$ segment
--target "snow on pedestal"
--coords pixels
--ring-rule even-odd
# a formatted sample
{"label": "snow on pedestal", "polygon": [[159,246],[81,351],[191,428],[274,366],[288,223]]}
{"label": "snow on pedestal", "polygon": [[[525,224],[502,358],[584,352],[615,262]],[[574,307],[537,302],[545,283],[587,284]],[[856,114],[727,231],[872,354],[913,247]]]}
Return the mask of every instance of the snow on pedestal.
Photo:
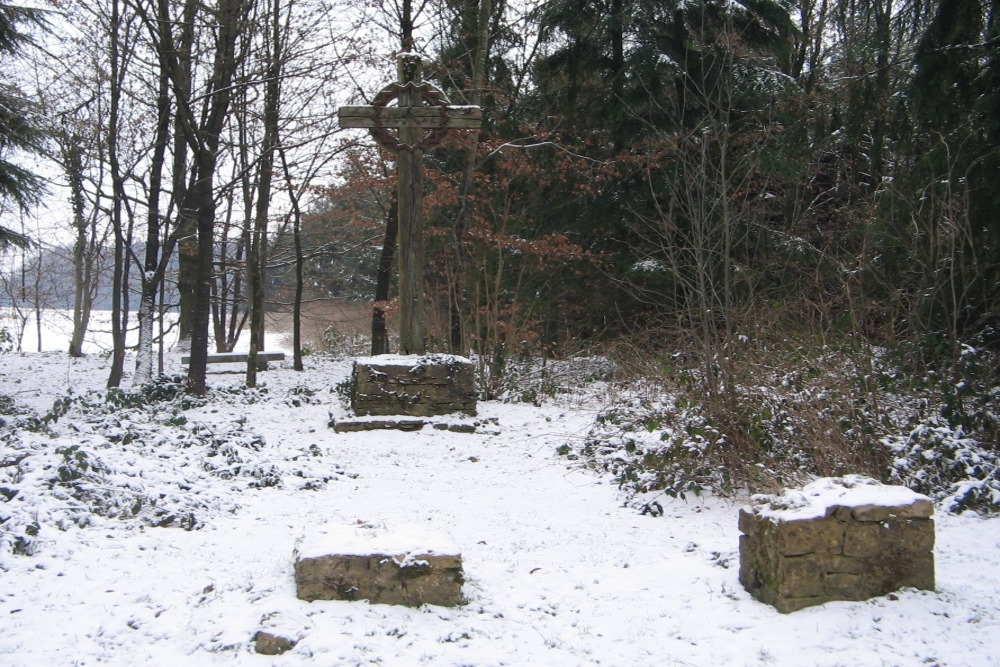
{"label": "snow on pedestal", "polygon": [[476,414],[476,389],[472,362],[463,357],[441,354],[419,355],[382,355],[355,360],[352,378],[351,404],[355,415],[368,416],[402,415],[413,417],[425,417],[455,413]]}
{"label": "snow on pedestal", "polygon": [[906,587],[934,590],[934,539],[933,504],[929,498],[901,486],[887,486],[869,478],[853,475],[840,478],[821,478],[797,490],[788,490],[777,496],[754,496],[752,505],[740,510],[740,582],[757,599],[785,613],[834,600],[863,600]]}
{"label": "snow on pedestal", "polygon": [[395,604],[414,606],[425,604],[451,606],[463,604],[462,585],[464,581],[461,553],[448,537],[419,526],[402,526],[391,530],[374,524],[327,526],[304,538],[296,548],[295,575],[298,598],[308,601],[323,600],[367,600],[372,603]]}

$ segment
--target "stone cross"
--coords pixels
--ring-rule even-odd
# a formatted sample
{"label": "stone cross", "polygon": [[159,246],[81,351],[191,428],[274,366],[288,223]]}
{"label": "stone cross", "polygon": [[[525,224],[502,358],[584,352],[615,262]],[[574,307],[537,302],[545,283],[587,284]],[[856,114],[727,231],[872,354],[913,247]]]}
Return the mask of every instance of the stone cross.
{"label": "stone cross", "polygon": [[451,105],[443,92],[421,78],[421,60],[416,54],[404,53],[397,57],[398,82],[389,84],[376,95],[370,106],[342,106],[337,114],[342,128],[368,128],[381,146],[397,154],[398,190],[398,257],[400,332],[400,353],[405,354],[425,354],[426,348],[422,303],[424,256],[422,196],[423,190],[422,158],[425,151],[441,142],[451,129],[478,129],[481,123],[480,107]]}

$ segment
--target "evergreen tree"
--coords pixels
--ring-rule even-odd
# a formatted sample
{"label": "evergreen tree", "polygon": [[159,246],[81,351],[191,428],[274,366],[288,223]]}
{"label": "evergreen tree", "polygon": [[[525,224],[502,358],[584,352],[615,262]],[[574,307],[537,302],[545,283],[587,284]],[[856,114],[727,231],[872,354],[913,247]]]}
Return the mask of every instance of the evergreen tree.
{"label": "evergreen tree", "polygon": [[937,7],[937,11],[919,43],[915,56],[916,70],[912,88],[914,101],[917,108],[917,119],[922,125],[941,131],[961,122],[971,108],[976,96],[976,78],[982,64],[983,46],[981,39],[985,21],[985,3],[980,0],[942,0]]}
{"label": "evergreen tree", "polygon": [[760,90],[767,88],[791,67],[792,47],[797,31],[784,4],[770,0],[737,3],[714,0],[692,3],[671,1],[652,3],[630,0],[603,0],[594,3],[581,0],[553,0],[543,6],[539,19],[543,36],[556,47],[540,61],[536,72],[539,96],[573,129],[605,132],[609,147],[617,152],[639,142],[650,133],[697,126],[707,109],[716,106],[720,88],[725,88],[735,113],[759,107]]}
{"label": "evergreen tree", "polygon": [[[5,73],[0,81],[0,201],[7,200],[12,201],[24,211],[37,201],[42,191],[42,183],[36,175],[10,161],[10,154],[15,151],[33,151],[39,147],[41,132],[31,117],[30,105],[18,89],[7,80],[10,75]],[[39,10],[17,7],[7,2],[0,2],[0,56],[7,61],[18,54],[25,45],[30,44],[30,36],[21,30],[28,25],[44,26],[44,16]],[[27,245],[29,241],[26,237],[0,224],[0,247],[19,246]]]}
{"label": "evergreen tree", "polygon": [[[764,154],[795,122],[795,118],[780,118],[782,101],[797,93],[798,86],[790,76],[797,30],[784,3],[769,0],[738,2],[719,1],[650,3],[637,0],[550,0],[539,12],[540,29],[548,48],[535,69],[534,105],[544,126],[552,127],[559,143],[605,163],[600,180],[578,170],[568,175],[590,189],[585,197],[561,184],[541,198],[548,204],[545,221],[604,259],[607,272],[618,282],[638,260],[660,257],[666,249],[717,246],[695,269],[724,284],[737,257],[743,265],[759,265],[760,258],[743,256],[763,246],[759,238],[770,222],[767,209],[757,205],[754,219],[736,220],[726,212],[727,207],[748,200],[748,189],[765,190],[762,172],[765,161],[787,168],[787,158]],[[634,307],[617,293],[605,300],[616,303],[616,318],[649,323],[648,303],[660,313],[687,310],[692,289],[679,289],[679,283],[695,284],[686,266],[673,268],[653,294],[640,297],[642,304]],[[696,190],[681,187],[690,182],[700,183]],[[706,238],[695,239],[695,225]]]}
{"label": "evergreen tree", "polygon": [[911,229],[915,220],[922,234],[912,244],[917,252],[923,252],[930,285],[920,284],[919,310],[915,317],[924,333],[947,333],[953,342],[969,337],[980,343],[1000,344],[1000,224],[1000,199],[996,186],[996,174],[1000,166],[1000,108],[997,84],[1000,79],[1000,30],[997,25],[1000,3],[995,0],[941,0],[922,35],[914,56],[914,77],[910,88],[917,131],[912,149],[918,158],[911,173],[913,187],[929,203],[899,222],[899,229]]}

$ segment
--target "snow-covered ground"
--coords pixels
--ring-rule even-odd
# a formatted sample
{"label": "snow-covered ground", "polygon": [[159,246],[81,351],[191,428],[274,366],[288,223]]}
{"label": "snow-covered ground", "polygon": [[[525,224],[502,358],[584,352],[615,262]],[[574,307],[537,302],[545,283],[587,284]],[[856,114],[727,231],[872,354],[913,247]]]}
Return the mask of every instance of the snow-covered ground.
{"label": "snow-covered ground", "polygon": [[[49,309],[42,312],[40,327],[34,311],[28,309],[16,310],[9,307],[0,307],[0,329],[5,329],[11,338],[11,346],[16,350],[16,343],[20,340],[20,349],[24,351],[67,351],[73,328],[73,310]],[[110,311],[94,310],[83,343],[83,351],[88,354],[99,354],[111,352],[112,347],[112,323]],[[269,330],[265,340],[269,349],[289,351],[290,346],[287,333]],[[167,313],[166,318],[168,322],[165,340],[170,347],[176,342],[176,329],[170,325],[176,321],[176,314]],[[135,346],[139,335],[133,324],[126,333],[126,346]],[[249,345],[248,338],[244,334],[234,347],[235,351],[246,351]]]}
{"label": "snow-covered ground", "polygon": [[[0,460],[25,451],[23,493],[0,505],[0,516],[18,502],[33,503],[39,525],[34,556],[0,553],[0,665],[543,665],[1000,665],[1000,520],[937,514],[937,591],[906,590],[865,602],[836,602],[784,615],[752,599],[738,583],[738,500],[657,498],[666,512],[654,518],[626,505],[612,481],[575,467],[555,449],[585,434],[601,404],[600,395],[585,388],[537,406],[480,402],[481,433],[467,434],[447,431],[334,433],[329,419],[347,414],[336,389],[349,373],[348,361],[309,356],[305,373],[295,373],[286,361],[261,374],[267,391],[221,393],[168,419],[140,425],[125,408],[116,422],[75,407],[49,425],[50,432],[0,444]],[[321,525],[375,522],[386,528],[416,523],[447,534],[462,551],[466,576],[465,606],[409,608],[354,602],[304,602],[296,599],[292,568],[295,543]],[[153,528],[150,521],[95,516],[69,522],[80,510],[29,484],[53,451],[66,452],[75,444],[103,463],[105,476],[140,494],[163,493],[174,509],[189,500],[168,494],[191,494],[192,518]],[[52,352],[0,356],[0,392],[43,415],[67,391],[78,397],[104,385],[107,361],[100,354],[77,360]],[[251,448],[254,469],[270,471],[268,484],[235,468],[231,476],[212,464],[189,465],[201,449],[183,437],[192,431],[216,433],[216,441],[252,432],[264,438]],[[271,657],[254,654],[252,637],[263,628],[300,640],[289,653]],[[214,389],[242,384],[242,373],[212,366],[209,382]]]}

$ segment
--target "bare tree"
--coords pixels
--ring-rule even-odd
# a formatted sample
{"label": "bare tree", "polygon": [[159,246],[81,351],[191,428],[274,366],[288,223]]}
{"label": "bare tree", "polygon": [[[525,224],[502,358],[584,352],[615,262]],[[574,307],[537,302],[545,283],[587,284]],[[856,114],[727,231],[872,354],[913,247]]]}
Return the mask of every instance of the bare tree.
{"label": "bare tree", "polygon": [[[173,93],[177,103],[177,113],[185,140],[192,153],[192,179],[181,207],[181,216],[195,221],[196,243],[183,239],[181,243],[181,255],[188,260],[187,270],[194,272],[192,309],[191,352],[187,383],[187,390],[198,395],[205,394],[211,302],[211,286],[214,254],[216,205],[214,187],[219,155],[220,138],[230,110],[233,78],[247,51],[239,47],[241,35],[246,35],[246,18],[253,4],[253,0],[220,0],[214,8],[205,8],[203,19],[210,20],[215,30],[215,43],[211,73],[207,82],[201,112],[197,114],[185,72],[172,48],[167,49]],[[188,0],[185,8],[204,7],[199,3]]]}
{"label": "bare tree", "polygon": [[[138,334],[136,365],[133,382],[140,386],[153,378],[153,335],[157,294],[162,284],[171,245],[166,249],[162,248],[161,199],[163,192],[163,173],[170,136],[171,114],[170,89],[170,78],[165,59],[161,57],[157,71],[155,107],[156,119],[150,166],[144,255],[140,280],[140,296],[137,316]],[[170,24],[168,18],[166,3],[158,3],[156,10],[157,21],[152,22],[139,6],[146,26],[152,30],[151,38],[154,44],[161,44],[169,41]]]}
{"label": "bare tree", "polygon": [[282,66],[285,58],[284,49],[284,33],[287,29],[282,20],[280,0],[271,0],[268,13],[269,29],[265,42],[266,66],[263,119],[264,133],[258,172],[257,202],[247,259],[247,273],[251,323],[249,352],[246,375],[247,386],[255,387],[257,383],[258,353],[264,348],[265,270],[267,253],[266,249],[268,218],[271,196],[275,152],[278,142]]}
{"label": "bare tree", "polygon": [[132,208],[128,205],[125,184],[126,177],[121,164],[120,148],[123,90],[129,62],[134,54],[134,40],[135,26],[134,15],[123,16],[121,0],[111,0],[111,5],[108,29],[109,45],[108,59],[110,76],[109,97],[109,114],[107,128],[107,156],[112,186],[111,209],[111,227],[114,233],[114,257],[112,291],[112,337],[113,343],[111,365],[107,387],[117,387],[121,384],[124,368],[129,303],[128,296],[128,281],[132,240]]}

